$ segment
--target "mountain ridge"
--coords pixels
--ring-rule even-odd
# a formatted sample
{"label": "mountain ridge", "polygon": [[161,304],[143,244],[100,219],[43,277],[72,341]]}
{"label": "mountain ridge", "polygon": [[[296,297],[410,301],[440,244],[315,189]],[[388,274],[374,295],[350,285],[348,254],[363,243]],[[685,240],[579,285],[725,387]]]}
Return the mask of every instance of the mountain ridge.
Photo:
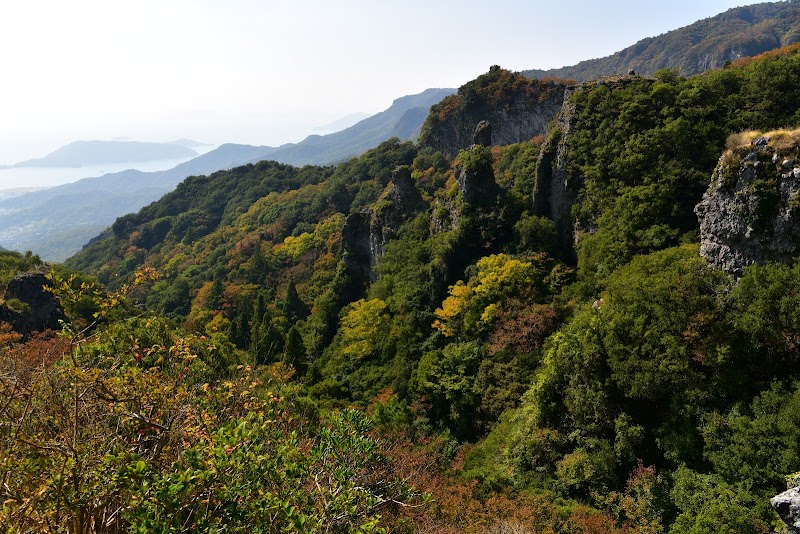
{"label": "mountain ridge", "polygon": [[[299,143],[279,146],[269,157],[282,163],[301,166],[306,164],[327,165],[334,164],[360,154],[393,136],[397,136],[402,140],[411,139],[423,123],[415,124],[423,115],[420,110],[424,109],[424,117],[430,107],[449,95],[454,93],[456,89],[440,88],[430,88],[415,95],[408,95],[395,99],[390,107],[383,111],[367,118],[344,130],[323,136],[317,135],[309,136]],[[403,133],[407,136],[398,135]]]}
{"label": "mountain ridge", "polygon": [[[6,456],[12,470],[3,505],[28,525],[46,524],[54,507],[83,518],[87,504],[45,490],[98,481],[79,494],[103,495],[102,503],[118,503],[118,531],[141,527],[182,530],[213,502],[212,519],[228,530],[357,530],[368,516],[342,499],[348,489],[386,493],[387,481],[401,477],[425,498],[419,506],[399,497],[378,510],[379,497],[365,501],[376,517],[360,530],[417,530],[450,532],[763,533],[781,529],[768,500],[788,484],[799,485],[800,445],[800,261],[791,253],[770,254],[732,276],[701,256],[704,240],[779,240],[790,220],[793,252],[800,227],[800,132],[779,129],[800,122],[800,50],[800,44],[688,78],[666,69],[650,76],[626,75],[573,85],[554,95],[566,101],[545,134],[507,145],[492,143],[490,125],[480,122],[469,145],[444,121],[437,125],[455,156],[395,138],[337,166],[293,166],[267,160],[188,179],[160,200],[121,218],[51,275],[73,320],[68,326],[92,324],[61,352],[43,350],[42,339],[33,339],[17,361],[62,360],[34,375],[42,388],[11,388],[14,413],[24,413],[27,433]],[[499,114],[538,94],[538,85],[495,67],[433,112],[473,120],[481,117],[464,113],[473,102]],[[789,525],[800,506],[800,486],[772,505]],[[4,253],[0,282],[13,280],[7,266],[38,264],[38,258]],[[376,451],[387,468],[361,467],[340,448],[362,457]],[[708,210],[729,214],[709,235],[701,219]],[[2,307],[21,315],[31,306],[14,291]],[[330,433],[323,427],[338,413],[359,423]],[[64,455],[80,448],[83,470],[62,470]],[[199,401],[197,416],[183,419],[168,407]],[[330,476],[314,462],[320,458],[347,462]],[[9,365],[5,376],[24,379],[30,367]],[[330,527],[332,516],[358,515],[359,521]],[[699,211],[697,205],[721,186],[723,196]],[[374,436],[393,449],[371,444],[357,446],[363,436]],[[310,430],[321,447],[299,441]],[[129,313],[113,308],[127,294]],[[249,428],[270,424],[269,432],[250,434]],[[301,509],[302,519],[275,523]],[[190,431],[166,442],[184,423]],[[309,491],[291,502],[292,488]],[[324,489],[335,482],[335,501]],[[265,526],[263,509],[275,510]]]}
{"label": "mountain ridge", "polygon": [[523,75],[533,78],[553,77],[583,81],[609,76],[626,74],[631,70],[643,75],[651,75],[663,68],[676,69],[681,75],[692,75],[714,68],[721,68],[726,62],[757,55],[767,51],[800,42],[800,3],[796,0],[758,4],[729,9],[725,12],[658,36],[645,38],[622,50],[606,57],[582,61],[575,65],[551,69],[531,69],[520,71]]}
{"label": "mountain ridge", "polygon": [[431,88],[415,95],[408,95],[395,99],[389,108],[339,132],[323,136],[313,135],[298,143],[282,145],[278,147],[226,144],[168,170],[152,172],[129,170],[84,179],[57,187],[0,200],[0,244],[16,250],[32,250],[48,261],[62,261],[78,251],[119,217],[136,211],[172,190],[188,176],[209,174],[221,170],[269,159],[281,162],[302,165],[311,163],[328,165],[340,162],[369,149],[394,136],[408,140],[419,131],[430,106],[455,90]]}
{"label": "mountain ridge", "polygon": [[93,140],[91,141],[76,141],[55,150],[42,158],[30,159],[18,163],[13,167],[80,167],[94,165],[117,163],[137,163],[169,159],[190,158],[199,155],[194,149],[177,142],[166,143],[131,141],[107,141]]}

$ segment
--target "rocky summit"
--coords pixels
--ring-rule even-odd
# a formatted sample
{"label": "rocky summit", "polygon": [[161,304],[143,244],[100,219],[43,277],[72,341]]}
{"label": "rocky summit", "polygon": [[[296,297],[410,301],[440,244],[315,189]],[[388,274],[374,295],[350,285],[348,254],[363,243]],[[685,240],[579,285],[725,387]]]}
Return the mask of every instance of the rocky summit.
{"label": "rocky summit", "polygon": [[555,80],[531,80],[494,65],[489,72],[462,86],[456,95],[449,96],[431,108],[431,112],[422,127],[418,145],[441,152],[451,158],[472,144],[485,144],[486,135],[482,134],[475,140],[476,127],[484,120],[491,124],[489,135],[491,145],[505,145],[521,142],[546,133],[552,120],[563,104],[566,84]]}
{"label": "rocky summit", "polygon": [[715,266],[740,277],[747,265],[768,262],[788,262],[800,252],[800,197],[800,169],[798,132],[779,131],[760,136],[744,146],[733,147],[724,154],[713,174],[711,185],[695,209],[699,219],[701,236],[701,255]]}

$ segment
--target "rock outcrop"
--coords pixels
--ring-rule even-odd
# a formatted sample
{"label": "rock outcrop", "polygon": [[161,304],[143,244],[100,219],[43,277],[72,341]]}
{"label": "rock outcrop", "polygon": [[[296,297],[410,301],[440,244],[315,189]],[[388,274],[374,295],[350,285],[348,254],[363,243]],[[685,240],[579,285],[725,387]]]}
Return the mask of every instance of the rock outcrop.
{"label": "rock outcrop", "polygon": [[773,508],[778,514],[787,526],[786,531],[791,534],[800,533],[800,487],[793,487],[771,499],[770,503]]}
{"label": "rock outcrop", "polygon": [[375,281],[377,274],[375,268],[378,261],[384,254],[387,243],[395,238],[401,225],[413,215],[425,209],[425,204],[413,181],[409,166],[403,166],[396,169],[393,173],[391,181],[377,201],[370,208],[348,215],[342,231],[342,239],[345,267],[350,279],[364,286],[369,281]]}
{"label": "rock outcrop", "polygon": [[467,213],[485,207],[493,205],[499,192],[499,188],[495,180],[492,164],[491,152],[486,148],[491,145],[492,133],[491,125],[486,121],[481,121],[474,132],[473,138],[474,142],[462,157],[462,161],[457,165],[454,171],[457,187],[446,195],[437,198],[434,207],[431,223],[431,232],[436,233],[456,229],[462,216]]}
{"label": "rock outcrop", "polygon": [[695,209],[700,223],[701,241],[701,254],[710,264],[739,277],[746,266],[756,263],[775,262],[787,262],[800,253],[800,168],[797,164],[800,144],[783,133],[772,138],[760,137],[747,146],[734,149],[725,153],[713,173],[711,185]]}
{"label": "rock outcrop", "polygon": [[[31,271],[16,276],[9,282],[4,295],[4,300],[6,304],[0,305],[0,322],[8,322],[15,331],[26,336],[32,333],[52,329],[59,328],[59,321],[67,319],[62,308],[53,294],[45,288],[51,284],[42,271]],[[8,306],[9,302],[15,302],[18,306]],[[19,304],[23,309],[18,309]]]}
{"label": "rock outcrop", "polygon": [[492,133],[491,122],[482,119],[477,125],[473,134],[473,145],[487,146],[491,146],[492,142]]}
{"label": "rock outcrop", "polygon": [[575,121],[575,106],[569,98],[574,92],[580,90],[580,86],[572,86],[565,91],[564,104],[557,117],[556,126],[542,147],[536,166],[536,180],[532,200],[532,209],[534,214],[547,217],[554,221],[563,255],[567,257],[573,256],[574,227],[571,212],[572,206],[576,203],[579,190],[582,184],[580,177],[573,176],[568,172],[567,149],[567,142]]}
{"label": "rock outcrop", "polygon": [[545,134],[563,102],[565,86],[562,82],[530,80],[495,66],[486,74],[460,88],[458,94],[447,97],[440,103],[432,107],[419,138],[419,145],[439,151],[452,159],[462,150],[466,149],[472,144],[483,144],[485,138],[473,139],[476,128],[483,120],[491,123],[490,136],[494,145],[504,145],[526,141],[537,135]]}

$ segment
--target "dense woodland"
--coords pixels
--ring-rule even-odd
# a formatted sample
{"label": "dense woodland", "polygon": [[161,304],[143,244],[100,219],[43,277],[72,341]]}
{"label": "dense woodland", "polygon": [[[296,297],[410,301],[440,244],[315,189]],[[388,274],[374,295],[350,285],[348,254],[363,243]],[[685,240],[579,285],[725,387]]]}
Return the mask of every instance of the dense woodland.
{"label": "dense woodland", "polygon": [[523,71],[524,75],[538,78],[555,76],[585,81],[627,72],[631,69],[650,76],[662,68],[673,68],[683,75],[695,75],[710,69],[720,68],[728,61],[759,54],[784,46],[789,46],[800,41],[800,4],[795,0],[783,0],[775,2],[766,2],[733,8],[721,14],[701,20],[687,26],[653,37],[648,37],[610,56],[582,61],[576,65],[546,70],[535,69]]}
{"label": "dense woodland", "polygon": [[[731,134],[800,124],[800,47],[792,47],[686,79],[672,71],[583,86],[571,93],[572,129],[508,146],[468,148],[453,160],[395,138],[337,167],[294,167],[267,161],[184,181],[173,193],[116,223],[63,266],[43,266],[35,256],[0,251],[0,286],[22,271],[48,268],[51,288],[68,314],[61,330],[22,337],[6,325],[0,332],[0,516],[10,532],[697,532],[765,532],[782,524],[767,502],[800,467],[800,382],[796,373],[800,340],[800,263],[755,265],[737,279],[711,267],[699,255],[698,221],[694,212]],[[569,175],[581,191],[570,215],[578,234],[566,241],[554,222],[532,208],[540,151],[565,134]],[[359,254],[350,231],[356,214],[382,222],[383,247],[373,266]],[[469,94],[517,78],[495,69],[461,89],[454,105],[470,106]],[[400,172],[410,173],[416,202],[401,205],[395,195]],[[482,184],[482,195],[465,198],[464,175]],[[2,304],[25,312],[22,301]]]}

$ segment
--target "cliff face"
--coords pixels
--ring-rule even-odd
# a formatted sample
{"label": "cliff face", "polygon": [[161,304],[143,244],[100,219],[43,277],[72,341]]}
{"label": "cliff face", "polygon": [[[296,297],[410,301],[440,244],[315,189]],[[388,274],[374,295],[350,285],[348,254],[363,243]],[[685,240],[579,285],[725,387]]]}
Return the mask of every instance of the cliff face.
{"label": "cliff face", "polygon": [[695,210],[700,222],[701,240],[701,254],[713,265],[737,276],[741,275],[747,265],[772,261],[787,262],[800,253],[800,167],[796,163],[800,154],[800,133],[781,133],[756,138],[749,146],[734,149],[723,156],[713,174],[710,187]]}
{"label": "cliff face", "polygon": [[355,283],[366,287],[366,283],[375,280],[377,275],[375,268],[378,260],[384,255],[386,246],[396,235],[403,222],[425,208],[425,204],[412,179],[410,168],[402,165],[393,172],[392,180],[376,203],[368,209],[348,215],[342,231],[342,241],[345,267],[351,280]]}
{"label": "cliff face", "polygon": [[570,87],[564,93],[564,104],[558,115],[556,126],[542,147],[536,167],[536,179],[533,195],[533,214],[549,217],[555,223],[559,241],[567,256],[573,255],[572,249],[574,229],[571,214],[571,208],[576,203],[581,181],[579,177],[573,177],[568,173],[567,158],[567,142],[575,121],[575,107],[569,98],[580,87]]}
{"label": "cliff face", "polygon": [[483,207],[489,206],[494,203],[499,191],[493,172],[491,152],[486,148],[492,145],[493,133],[492,125],[487,121],[481,121],[476,127],[472,136],[473,144],[460,156],[460,160],[454,171],[456,182],[456,188],[448,194],[437,198],[431,218],[431,230],[433,234],[456,229],[462,216]]}
{"label": "cliff face", "polygon": [[521,76],[495,66],[489,72],[461,87],[456,95],[449,96],[432,108],[420,134],[419,145],[439,151],[452,159],[462,150],[471,146],[475,129],[482,120],[491,122],[493,145],[505,145],[525,141],[547,132],[551,122],[558,112],[563,102],[565,85],[561,82],[529,80]]}

